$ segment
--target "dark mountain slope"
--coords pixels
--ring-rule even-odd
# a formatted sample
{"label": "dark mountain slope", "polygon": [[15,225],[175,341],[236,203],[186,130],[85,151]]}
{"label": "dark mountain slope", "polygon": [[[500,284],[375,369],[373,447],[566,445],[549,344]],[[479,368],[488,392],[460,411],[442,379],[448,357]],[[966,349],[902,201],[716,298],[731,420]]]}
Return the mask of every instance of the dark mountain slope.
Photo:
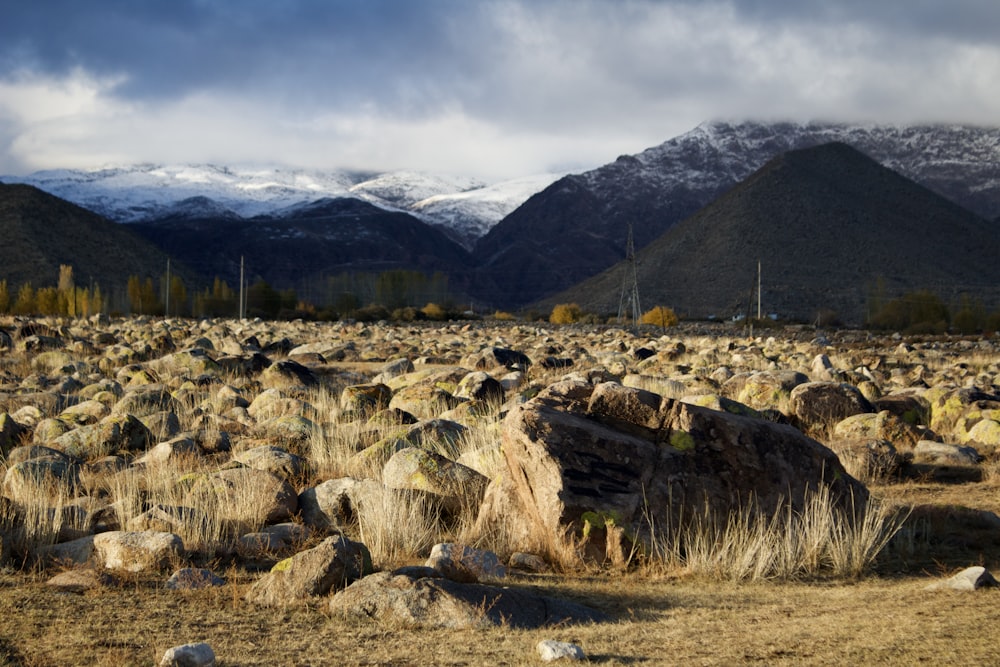
{"label": "dark mountain slope", "polygon": [[[745,312],[760,260],[763,266],[763,305],[765,312],[809,321],[822,309],[834,310],[848,322],[863,322],[870,292],[881,278],[889,298],[916,289],[931,289],[947,300],[965,292],[995,306],[1000,278],[1000,238],[995,225],[885,167],[845,144],[833,143],[780,155],[716,201],[663,234],[637,255],[640,298],[645,309],[660,303],[691,317],[726,317]],[[570,301],[597,312],[617,312],[625,267],[623,263],[543,303]]]}
{"label": "dark mountain slope", "polygon": [[[77,283],[81,285],[92,280],[107,292],[113,289],[124,289],[130,275],[157,277],[166,270],[167,254],[135,234],[132,228],[118,224],[31,186],[0,184],[0,279],[6,279],[11,287],[31,281],[35,287],[57,285],[60,264],[72,265]],[[197,276],[179,264],[174,264],[173,271],[188,280],[194,280]]]}
{"label": "dark mountain slope", "polygon": [[481,276],[479,297],[506,307],[516,307],[567,288],[585,276],[594,275],[624,257],[629,224],[633,224],[635,244],[638,249],[712,201],[781,152],[837,141],[847,143],[891,168],[991,220],[1000,212],[1000,129],[953,126],[890,127],[784,123],[717,123],[709,123],[657,146],[583,174],[565,177],[532,197],[480,239],[474,253]]}
{"label": "dark mountain slope", "polygon": [[324,199],[287,210],[278,215],[249,219],[216,218],[204,219],[179,217],[131,225],[145,238],[208,275],[217,275],[237,285],[241,255],[245,258],[248,276],[262,278],[277,288],[297,288],[302,296],[310,296],[310,285],[341,272],[376,272],[394,269],[420,270],[425,272],[442,271],[449,275],[456,290],[463,289],[469,278],[469,254],[439,231],[405,213],[389,212],[357,199]]}

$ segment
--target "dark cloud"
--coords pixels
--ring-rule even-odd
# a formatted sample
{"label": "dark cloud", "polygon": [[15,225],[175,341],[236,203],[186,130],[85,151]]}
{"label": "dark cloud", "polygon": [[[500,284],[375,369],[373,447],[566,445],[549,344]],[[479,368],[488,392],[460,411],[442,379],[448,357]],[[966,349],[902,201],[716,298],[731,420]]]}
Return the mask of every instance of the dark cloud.
{"label": "dark cloud", "polygon": [[71,0],[16,3],[0,22],[0,61],[9,70],[24,68],[58,75],[79,67],[101,76],[126,75],[120,94],[145,99],[176,96],[199,90],[235,90],[259,88],[331,102],[363,93],[373,97],[398,95],[399,81],[449,77],[464,66],[469,54],[456,53],[451,26],[468,21],[475,25],[477,13],[470,3],[455,1],[409,2],[402,0],[333,1],[313,0],[266,1],[258,0],[219,1],[175,0],[144,2],[113,0],[83,3]]}
{"label": "dark cloud", "polygon": [[712,117],[834,120],[992,122],[1000,110],[1000,4],[994,0],[738,0],[159,0],[38,0],[8,4],[0,17],[0,165],[63,166],[104,156],[124,160],[275,159],[312,165],[467,169],[464,164],[513,176],[557,165],[597,163],[648,147]]}

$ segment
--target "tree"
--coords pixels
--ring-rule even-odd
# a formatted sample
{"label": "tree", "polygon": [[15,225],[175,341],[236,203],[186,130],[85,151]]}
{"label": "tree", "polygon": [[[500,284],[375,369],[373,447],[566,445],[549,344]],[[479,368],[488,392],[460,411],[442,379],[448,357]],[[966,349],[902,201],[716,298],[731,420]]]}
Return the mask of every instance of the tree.
{"label": "tree", "polygon": [[643,324],[648,324],[660,327],[662,329],[677,325],[680,319],[671,308],[663,306],[656,306],[642,315],[639,321]]}
{"label": "tree", "polygon": [[[251,316],[272,319],[276,318],[282,307],[282,295],[263,280],[259,280],[247,289],[247,314]],[[294,309],[294,300],[291,305]]]}
{"label": "tree", "polygon": [[76,292],[72,265],[60,265],[58,283],[57,287],[59,304],[58,311],[75,318],[78,314],[78,309],[76,299]]}
{"label": "tree", "polygon": [[25,282],[19,289],[17,297],[13,309],[13,313],[19,315],[30,315],[34,313],[36,308],[35,301],[35,292],[30,282]]}
{"label": "tree", "polygon": [[[168,289],[170,308],[173,314],[182,316],[187,314],[187,292],[182,278],[175,274],[170,277],[169,285]],[[172,313],[165,313],[168,316]]]}
{"label": "tree", "polygon": [[10,297],[7,284],[7,280],[5,279],[0,280],[0,313],[5,313],[9,312],[10,306]]}
{"label": "tree", "polygon": [[56,287],[51,286],[38,289],[35,295],[35,311],[42,315],[59,315],[62,311],[61,295]]}

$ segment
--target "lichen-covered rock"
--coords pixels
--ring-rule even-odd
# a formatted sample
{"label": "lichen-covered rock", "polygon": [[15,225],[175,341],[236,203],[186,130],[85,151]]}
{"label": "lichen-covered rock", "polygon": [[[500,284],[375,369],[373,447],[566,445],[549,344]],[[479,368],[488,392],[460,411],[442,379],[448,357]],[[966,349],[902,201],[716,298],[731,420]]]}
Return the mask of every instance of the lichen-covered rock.
{"label": "lichen-covered rock", "polygon": [[79,427],[60,436],[54,441],[56,446],[71,455],[88,460],[114,454],[143,451],[152,443],[153,437],[148,428],[136,416],[119,414],[110,416],[93,425]]}
{"label": "lichen-covered rock", "polygon": [[[340,406],[343,411],[371,414],[387,408],[392,398],[392,391],[387,385],[379,383],[346,386],[341,394]],[[409,367],[412,371],[412,363]]]}
{"label": "lichen-covered rock", "polygon": [[918,441],[927,438],[928,431],[910,424],[887,410],[876,413],[863,413],[850,416],[835,424],[832,430],[832,437],[842,439],[867,440],[883,440],[891,442],[896,450],[904,453],[912,450]]}
{"label": "lichen-covered rock", "polygon": [[828,382],[809,382],[797,386],[790,392],[789,401],[791,414],[799,425],[807,432],[821,434],[825,433],[837,423],[853,415],[874,412],[874,408],[855,386],[846,383]]}
{"label": "lichen-covered rock", "polygon": [[503,401],[505,394],[504,388],[499,381],[482,371],[478,371],[469,374],[462,378],[455,393],[456,397],[499,404]]}
{"label": "lichen-covered rock", "polygon": [[[523,522],[538,540],[561,534],[568,529],[581,536],[587,526],[600,529],[610,525],[630,539],[643,539],[650,520],[667,523],[671,513],[698,514],[708,508],[723,515],[753,504],[767,514],[789,502],[800,508],[807,490],[827,484],[837,499],[852,499],[860,507],[868,497],[865,487],[848,475],[834,453],[790,426],[734,415],[663,398],[658,405],[654,394],[609,383],[597,389],[584,383],[563,383],[549,388],[527,403],[513,408],[504,421],[503,446],[517,507],[508,507],[507,525]],[[598,529],[592,539],[601,538]]]}
{"label": "lichen-covered rock", "polygon": [[757,410],[764,410],[777,408],[788,401],[792,390],[796,387],[809,381],[808,377],[802,373],[790,370],[776,370],[747,373],[737,373],[724,383],[721,388],[721,393],[728,398],[732,398]]}
{"label": "lichen-covered rock", "polygon": [[481,499],[489,480],[476,471],[428,450],[414,447],[407,447],[395,453],[383,467],[382,476],[384,485],[391,489],[421,491],[431,493],[444,499],[450,507],[458,508],[463,502],[477,504]]}
{"label": "lichen-covered rock", "polygon": [[256,581],[247,592],[245,599],[260,606],[284,606],[303,602],[315,597],[327,595],[331,590],[341,589],[372,571],[371,555],[362,543],[352,541],[340,535],[327,538],[315,547],[297,554],[276,564],[271,571]]}

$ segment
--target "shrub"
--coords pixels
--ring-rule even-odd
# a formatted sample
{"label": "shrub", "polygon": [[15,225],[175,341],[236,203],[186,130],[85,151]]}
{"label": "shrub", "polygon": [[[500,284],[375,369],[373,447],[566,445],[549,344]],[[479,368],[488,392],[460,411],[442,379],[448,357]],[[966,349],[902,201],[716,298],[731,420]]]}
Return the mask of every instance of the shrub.
{"label": "shrub", "polygon": [[554,307],[550,316],[549,321],[554,324],[569,324],[577,322],[583,317],[583,311],[576,303],[569,304],[558,304]]}
{"label": "shrub", "polygon": [[942,333],[947,329],[949,317],[948,309],[938,296],[927,290],[922,290],[909,293],[888,302],[877,311],[872,318],[871,323],[874,328],[899,331],[907,333]]}
{"label": "shrub", "polygon": [[441,306],[435,303],[429,303],[420,310],[428,320],[441,321],[447,319],[448,315],[447,311]]}
{"label": "shrub", "polygon": [[678,324],[679,318],[671,308],[663,306],[656,306],[642,315],[640,319],[640,323],[657,326],[664,329]]}
{"label": "shrub", "polygon": [[513,321],[517,318],[513,314],[505,311],[498,311],[493,314],[492,319],[499,321]]}

